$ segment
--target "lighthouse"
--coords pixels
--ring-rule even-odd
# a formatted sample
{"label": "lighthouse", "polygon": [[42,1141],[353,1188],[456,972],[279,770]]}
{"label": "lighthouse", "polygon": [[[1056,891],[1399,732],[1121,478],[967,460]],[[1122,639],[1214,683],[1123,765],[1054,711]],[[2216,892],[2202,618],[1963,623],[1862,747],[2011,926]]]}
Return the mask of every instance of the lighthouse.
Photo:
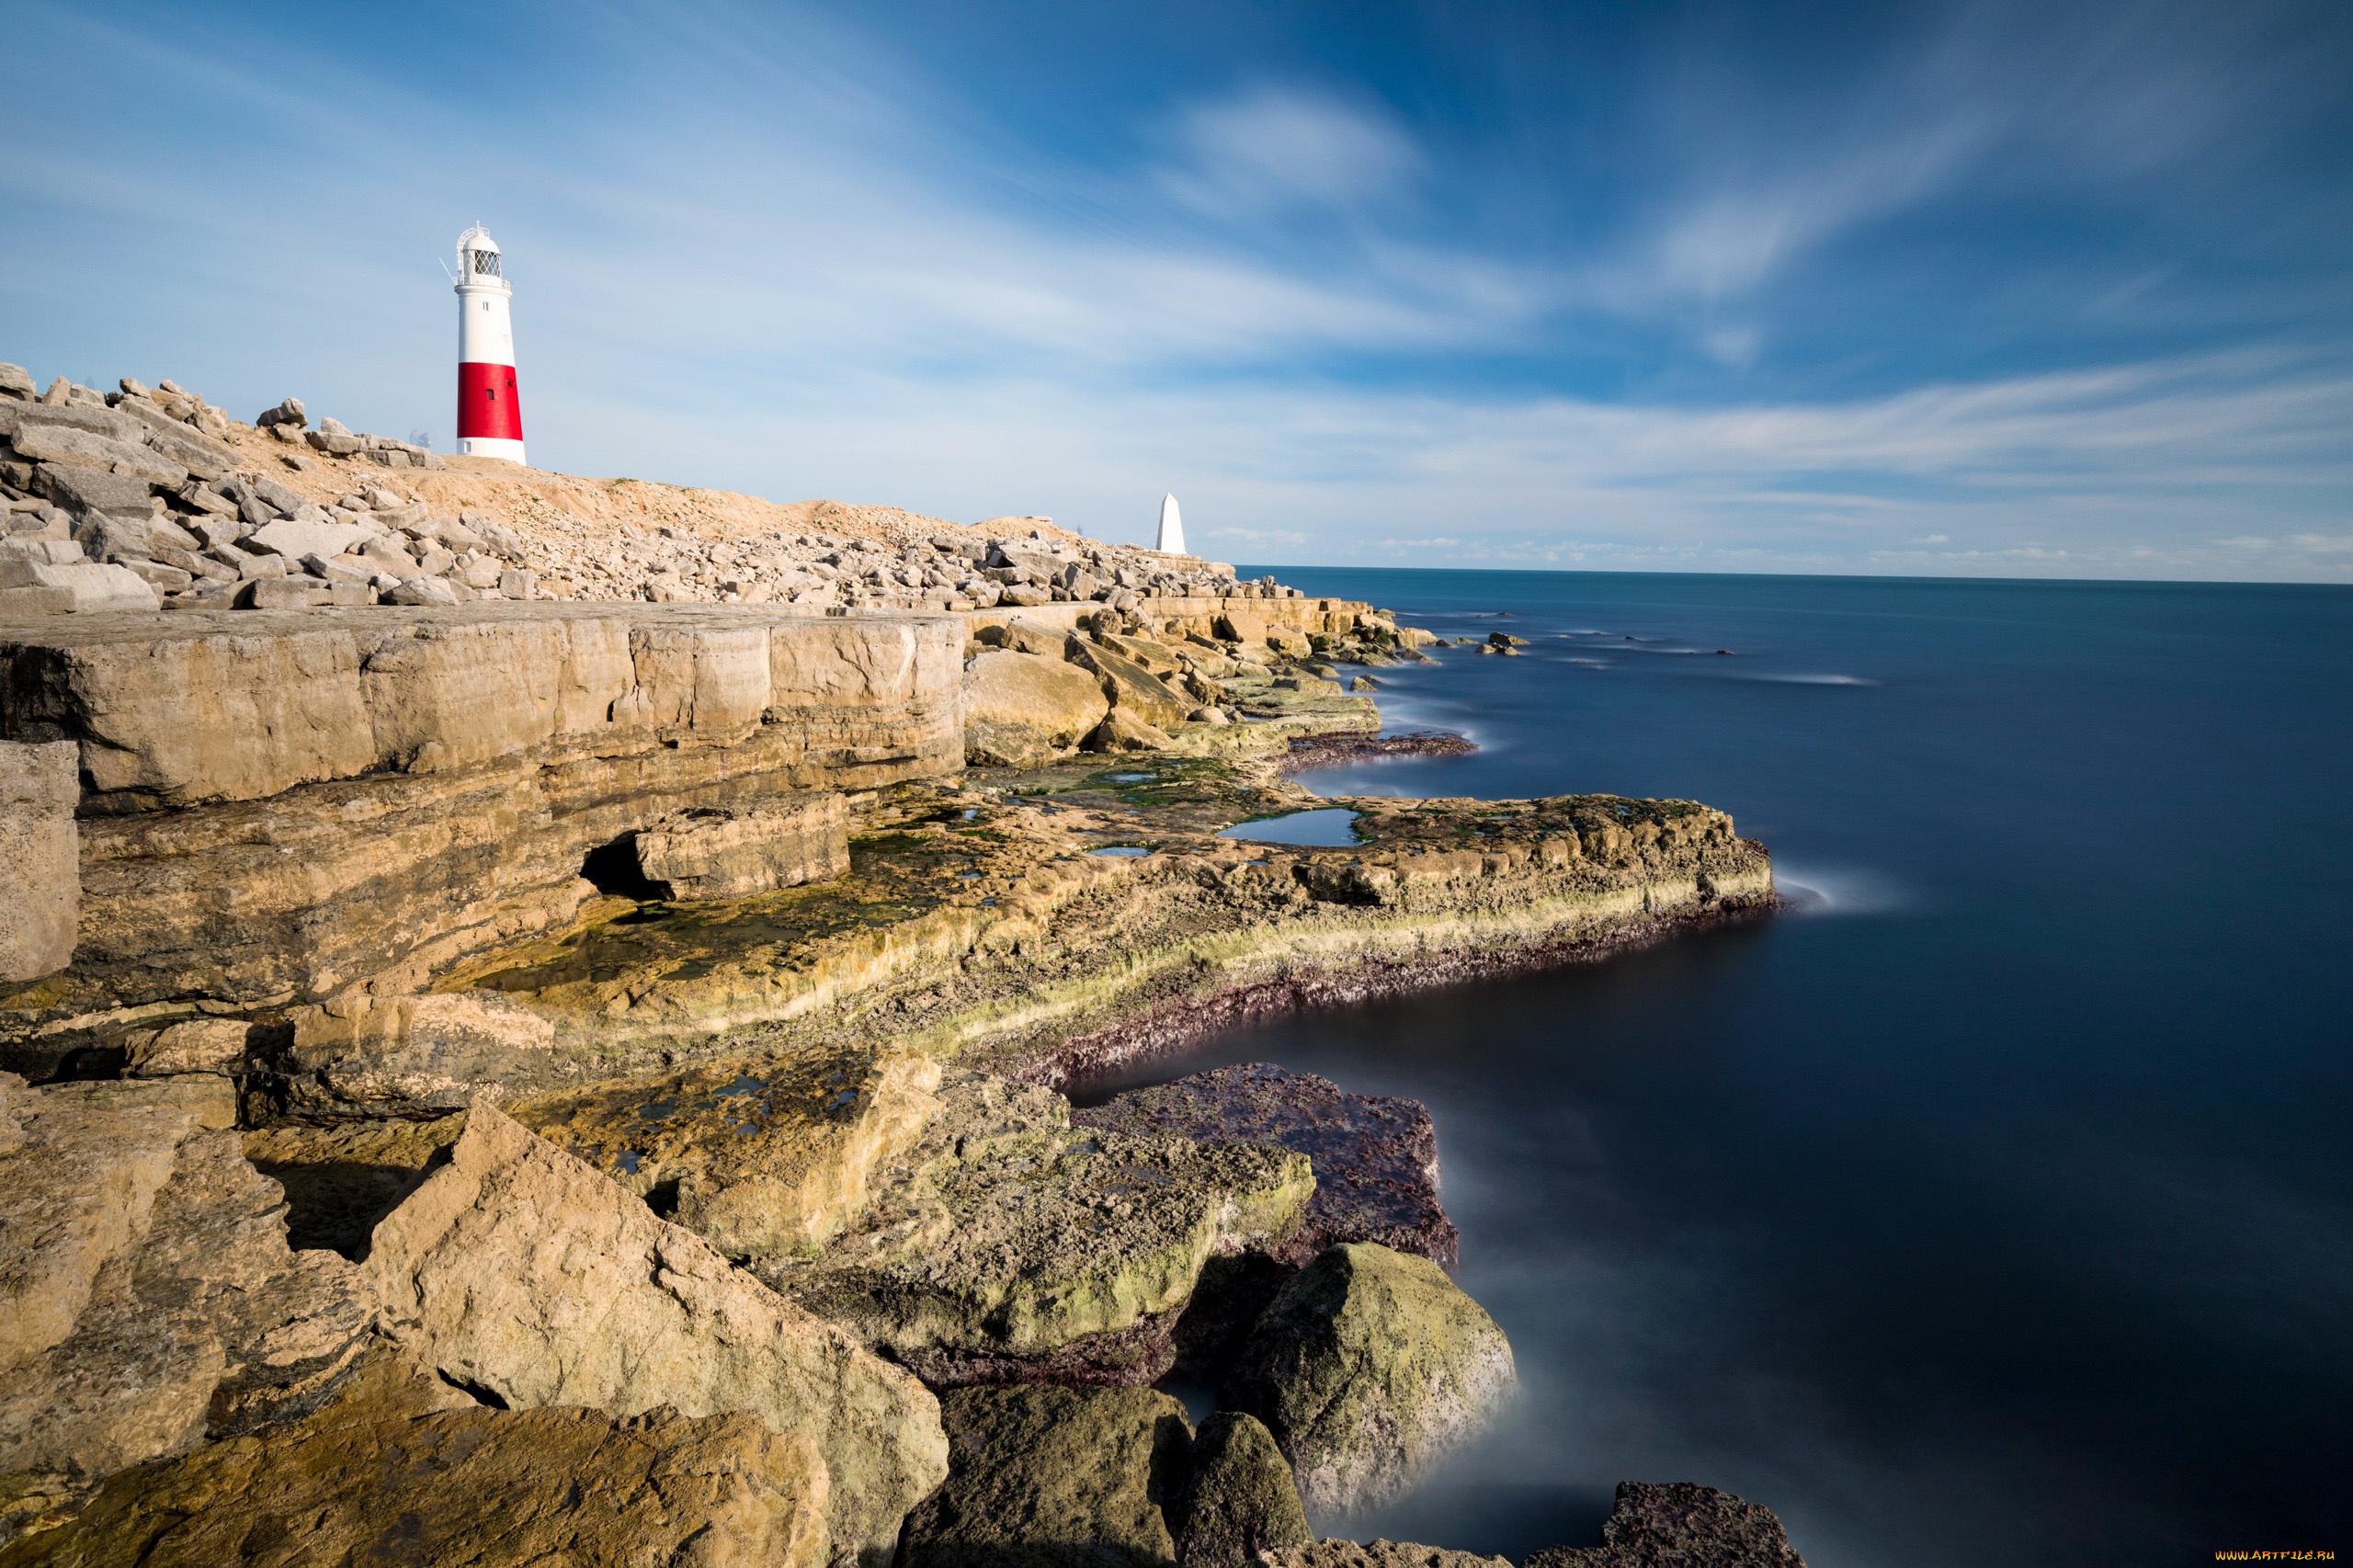
{"label": "lighthouse", "polygon": [[1185,543],[1181,516],[1177,501],[1172,494],[1165,494],[1161,506],[1155,548],[1158,551],[1181,555],[1188,553]]}
{"label": "lighthouse", "polygon": [[459,453],[525,463],[510,319],[511,286],[504,277],[501,250],[484,229],[477,225],[464,232],[457,242],[459,267],[455,288],[460,306],[457,429]]}

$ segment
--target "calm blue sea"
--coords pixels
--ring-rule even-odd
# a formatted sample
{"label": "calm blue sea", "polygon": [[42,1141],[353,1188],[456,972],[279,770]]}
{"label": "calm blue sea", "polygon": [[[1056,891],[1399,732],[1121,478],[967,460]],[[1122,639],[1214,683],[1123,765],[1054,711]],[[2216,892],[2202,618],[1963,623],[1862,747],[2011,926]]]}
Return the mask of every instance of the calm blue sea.
{"label": "calm blue sea", "polygon": [[1527,1386],[1519,1416],[1404,1504],[1358,1532],[1515,1555],[1554,1541],[1587,1545],[1619,1479],[1703,1481],[1775,1506],[1813,1568],[2126,1568],[2211,1562],[2216,1549],[2353,1549],[2353,1052],[2347,990],[2353,588],[1265,568],[1310,592],[1369,599],[1448,636],[1509,630],[1535,643],[1517,660],[1443,649],[1436,665],[1381,672],[1391,728],[1458,728],[1483,745],[1476,756],[1361,766],[1306,780],[1324,791],[1517,797],[1593,790],[1704,800],[1768,844],[1799,911],[1556,973],[1428,994],[1233,1033],[1150,1076],[1261,1059],[1428,1103],[1437,1117],[1466,1286],[1508,1330]]}

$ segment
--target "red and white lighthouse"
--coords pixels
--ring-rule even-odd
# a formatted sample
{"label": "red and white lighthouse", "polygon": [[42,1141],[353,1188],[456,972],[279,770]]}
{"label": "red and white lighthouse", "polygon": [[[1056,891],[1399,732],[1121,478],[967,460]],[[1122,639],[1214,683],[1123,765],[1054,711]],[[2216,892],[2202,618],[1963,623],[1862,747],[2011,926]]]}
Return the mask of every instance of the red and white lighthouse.
{"label": "red and white lighthouse", "polygon": [[459,269],[455,290],[460,301],[460,323],[457,431],[459,454],[525,462],[510,317],[511,285],[504,278],[501,251],[485,230],[477,225],[465,232],[457,242]]}

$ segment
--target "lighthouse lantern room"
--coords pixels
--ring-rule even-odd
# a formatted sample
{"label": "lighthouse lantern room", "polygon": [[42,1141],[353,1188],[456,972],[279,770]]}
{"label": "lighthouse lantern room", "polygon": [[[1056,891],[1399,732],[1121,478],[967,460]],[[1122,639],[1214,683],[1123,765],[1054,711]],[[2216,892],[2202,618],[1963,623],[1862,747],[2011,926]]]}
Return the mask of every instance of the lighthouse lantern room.
{"label": "lighthouse lantern room", "polygon": [[459,267],[455,290],[460,303],[460,325],[457,428],[459,454],[525,462],[510,317],[511,286],[504,277],[502,252],[485,230],[477,224],[461,234],[457,244]]}

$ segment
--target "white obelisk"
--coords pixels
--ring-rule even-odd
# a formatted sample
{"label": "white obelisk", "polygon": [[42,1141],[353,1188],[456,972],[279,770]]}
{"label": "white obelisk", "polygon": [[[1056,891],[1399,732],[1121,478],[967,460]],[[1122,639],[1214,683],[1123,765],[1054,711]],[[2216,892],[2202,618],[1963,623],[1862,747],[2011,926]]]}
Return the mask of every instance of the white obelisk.
{"label": "white obelisk", "polygon": [[1158,551],[1181,555],[1188,553],[1185,541],[1180,510],[1176,497],[1170,494],[1165,495],[1161,506],[1155,548]]}

